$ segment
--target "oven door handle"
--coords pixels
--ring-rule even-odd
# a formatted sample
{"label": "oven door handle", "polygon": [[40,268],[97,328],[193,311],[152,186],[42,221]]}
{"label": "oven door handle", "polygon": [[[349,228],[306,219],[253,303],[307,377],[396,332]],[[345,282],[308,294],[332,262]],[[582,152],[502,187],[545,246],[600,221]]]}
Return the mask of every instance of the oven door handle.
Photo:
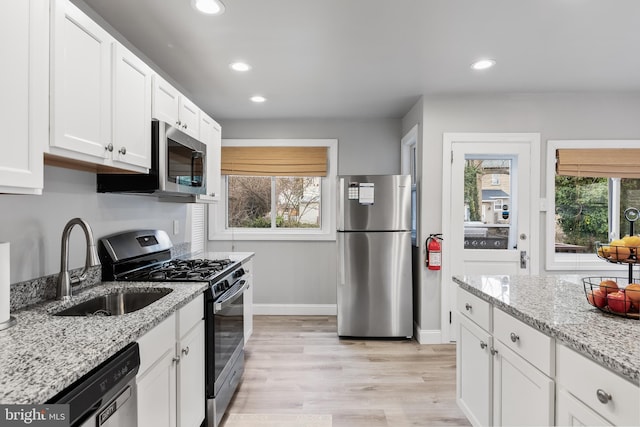
{"label": "oven door handle", "polygon": [[228,307],[248,288],[249,282],[245,280],[239,280],[242,286],[235,292],[229,297],[224,299],[223,301],[215,302],[214,307],[214,314]]}

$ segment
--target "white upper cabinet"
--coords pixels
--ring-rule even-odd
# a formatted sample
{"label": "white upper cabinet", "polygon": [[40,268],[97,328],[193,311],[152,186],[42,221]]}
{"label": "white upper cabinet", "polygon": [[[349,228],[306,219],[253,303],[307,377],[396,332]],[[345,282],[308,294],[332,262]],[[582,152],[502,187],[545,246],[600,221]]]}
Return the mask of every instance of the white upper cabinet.
{"label": "white upper cabinet", "polygon": [[166,122],[177,128],[196,139],[200,139],[200,132],[199,130],[201,113],[199,108],[192,102],[171,85],[158,75],[154,75],[153,81],[152,108],[152,114],[153,118]]}
{"label": "white upper cabinet", "polygon": [[198,195],[198,200],[204,202],[216,202],[220,200],[221,173],[221,126],[212,118],[201,112],[200,118],[199,135],[199,140],[207,145],[207,172],[206,183],[207,193],[204,195]]}
{"label": "white upper cabinet", "polygon": [[95,165],[97,171],[102,167],[123,169],[139,172],[147,172],[150,165],[150,137],[151,69],[121,45],[102,28],[68,0],[54,0],[52,10],[51,53],[51,132],[49,154],[89,165]]}
{"label": "white upper cabinet", "polygon": [[113,162],[122,162],[150,169],[151,163],[151,90],[152,70],[146,64],[127,49],[118,43],[113,43],[113,99],[114,103],[113,114]]}
{"label": "white upper cabinet", "polygon": [[49,33],[48,3],[40,0],[5,1],[0,18],[0,49],[4,58],[0,73],[0,91],[4,101],[0,106],[0,121],[3,131],[3,136],[0,140],[0,193],[41,194],[43,186],[43,151],[48,135],[48,47]]}
{"label": "white upper cabinet", "polygon": [[99,159],[106,159],[110,154],[107,147],[112,143],[111,132],[111,47],[114,40],[107,32],[67,0],[54,0],[52,24],[51,91],[52,113],[51,129],[50,153],[95,163]]}

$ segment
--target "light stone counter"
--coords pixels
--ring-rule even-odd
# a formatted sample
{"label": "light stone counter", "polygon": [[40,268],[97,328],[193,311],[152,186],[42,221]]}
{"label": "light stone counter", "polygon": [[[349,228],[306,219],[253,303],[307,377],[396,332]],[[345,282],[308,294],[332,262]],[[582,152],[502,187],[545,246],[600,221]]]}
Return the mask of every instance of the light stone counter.
{"label": "light stone counter", "polygon": [[635,384],[640,384],[640,321],[603,313],[589,304],[585,296],[582,280],[579,276],[519,276],[497,275],[495,276],[454,276],[453,280],[466,290],[546,334],[555,338],[569,347],[624,377]]}
{"label": "light stone counter", "polygon": [[[61,391],[130,343],[135,341],[178,309],[197,297],[207,288],[207,283],[106,282],[100,285],[78,292],[70,302],[50,301],[11,313],[17,320],[17,325],[0,333],[0,404],[38,404],[43,403]],[[124,315],[108,317],[58,317],[51,314],[95,296],[114,292],[121,289],[148,289],[152,292],[153,288],[172,288],[172,292],[143,309]]]}

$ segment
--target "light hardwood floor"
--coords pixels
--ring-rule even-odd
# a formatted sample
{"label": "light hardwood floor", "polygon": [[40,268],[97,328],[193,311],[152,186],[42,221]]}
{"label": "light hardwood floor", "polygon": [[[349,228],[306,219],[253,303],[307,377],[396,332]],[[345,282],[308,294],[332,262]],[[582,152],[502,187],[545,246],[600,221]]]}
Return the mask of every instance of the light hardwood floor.
{"label": "light hardwood floor", "polygon": [[470,425],[455,403],[455,345],[420,345],[413,341],[365,340],[346,340],[337,338],[335,316],[255,316],[254,321],[254,332],[246,347],[246,365],[243,379],[226,413],[251,414],[331,414],[334,427],[386,427],[453,425],[457,426]]}

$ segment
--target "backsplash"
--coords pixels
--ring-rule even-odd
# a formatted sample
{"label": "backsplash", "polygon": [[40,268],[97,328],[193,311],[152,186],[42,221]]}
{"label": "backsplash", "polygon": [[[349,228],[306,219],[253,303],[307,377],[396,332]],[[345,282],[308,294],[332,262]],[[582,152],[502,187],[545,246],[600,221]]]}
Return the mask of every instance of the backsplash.
{"label": "backsplash", "polygon": [[[10,287],[10,311],[12,312],[49,300],[56,299],[57,280],[59,273],[12,284]],[[102,269],[100,265],[89,269],[87,273],[87,279],[80,284],[72,287],[72,292],[101,284]],[[187,242],[174,245],[171,250],[171,257],[182,257],[191,253],[191,242]],[[81,274],[82,268],[70,270],[71,277]]]}

